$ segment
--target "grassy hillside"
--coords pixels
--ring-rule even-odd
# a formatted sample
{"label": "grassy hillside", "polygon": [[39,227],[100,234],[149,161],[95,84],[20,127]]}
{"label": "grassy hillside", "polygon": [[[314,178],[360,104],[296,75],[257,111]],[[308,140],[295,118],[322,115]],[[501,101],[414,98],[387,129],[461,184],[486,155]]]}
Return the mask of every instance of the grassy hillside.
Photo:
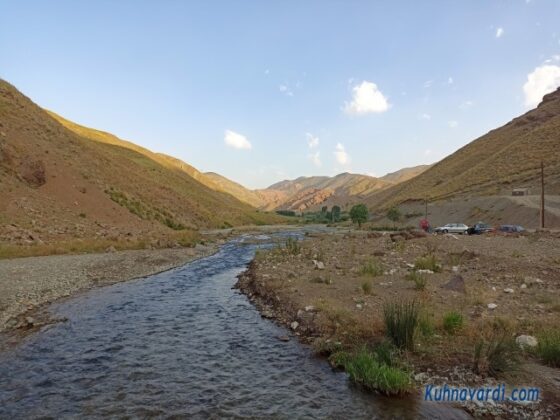
{"label": "grassy hillside", "polygon": [[389,173],[380,178],[381,179],[390,183],[395,184],[401,183],[413,178],[424,172],[429,169],[431,165],[417,165],[419,166],[404,168],[399,170],[391,173]]}
{"label": "grassy hillside", "polygon": [[13,239],[23,242],[53,241],[72,238],[140,238],[149,235],[164,236],[201,228],[248,224],[260,224],[278,221],[278,217],[259,212],[228,194],[218,191],[216,185],[193,167],[179,160],[153,152],[104,132],[80,126],[43,110],[5,81],[0,81],[0,196],[0,242],[8,242]]}
{"label": "grassy hillside", "polygon": [[510,195],[513,188],[520,187],[532,187],[533,191],[539,191],[540,161],[543,160],[546,166],[546,175],[547,193],[552,194],[560,194],[560,88],[554,92],[546,95],[539,106],[523,115],[475,140],[433,166],[415,178],[370,196],[366,201],[371,207],[384,208],[409,200],[439,200],[459,196],[500,195]]}

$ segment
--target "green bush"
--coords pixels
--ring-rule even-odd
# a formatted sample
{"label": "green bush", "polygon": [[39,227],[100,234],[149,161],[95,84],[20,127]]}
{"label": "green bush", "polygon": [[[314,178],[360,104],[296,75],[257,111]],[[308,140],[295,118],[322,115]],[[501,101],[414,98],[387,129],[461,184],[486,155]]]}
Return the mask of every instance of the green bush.
{"label": "green bush", "polygon": [[425,313],[420,316],[418,323],[418,328],[423,337],[429,337],[435,334],[435,328],[433,320],[431,316]]}
{"label": "green bush", "polygon": [[475,344],[473,370],[478,374],[488,374],[496,378],[503,374],[517,372],[520,362],[520,349],[509,330],[503,326],[495,325],[493,331],[488,339],[481,339]]}
{"label": "green bush", "polygon": [[301,247],[298,240],[294,238],[290,237],[288,237],[288,238],[285,245],[288,252],[293,255],[298,255],[301,251]]}
{"label": "green bush", "polygon": [[414,347],[414,339],[415,331],[418,325],[419,315],[419,309],[416,301],[403,301],[395,302],[385,303],[383,309],[386,334],[398,348],[404,348],[412,350]]}
{"label": "green bush", "polygon": [[381,363],[377,360],[376,355],[363,347],[359,352],[346,358],[344,366],[351,380],[367,389],[377,391],[387,395],[398,395],[406,393],[411,390],[411,384],[409,374],[402,369]]}
{"label": "green bush", "polygon": [[417,258],[415,262],[415,269],[418,270],[422,269],[425,270],[430,270],[434,272],[441,272],[441,266],[438,262],[436,256],[433,254],[429,254],[425,256]]}
{"label": "green bush", "polygon": [[450,334],[453,334],[462,328],[464,320],[462,314],[455,311],[452,311],[445,314],[443,318],[443,326],[444,330]]}
{"label": "green bush", "polygon": [[369,295],[372,293],[372,285],[371,281],[367,280],[362,283],[361,288],[364,294]]}
{"label": "green bush", "polygon": [[371,259],[371,260],[362,265],[362,266],[359,271],[360,275],[365,275],[373,277],[377,276],[382,275],[384,271],[383,268],[379,262],[375,259]]}
{"label": "green bush", "polygon": [[406,280],[412,281],[416,284],[415,285],[416,290],[425,290],[425,287],[427,283],[427,279],[426,275],[423,274],[416,271],[412,271],[405,276]]}
{"label": "green bush", "polygon": [[538,344],[536,350],[538,357],[546,364],[553,367],[560,367],[560,330],[549,330],[545,331],[538,335]]}

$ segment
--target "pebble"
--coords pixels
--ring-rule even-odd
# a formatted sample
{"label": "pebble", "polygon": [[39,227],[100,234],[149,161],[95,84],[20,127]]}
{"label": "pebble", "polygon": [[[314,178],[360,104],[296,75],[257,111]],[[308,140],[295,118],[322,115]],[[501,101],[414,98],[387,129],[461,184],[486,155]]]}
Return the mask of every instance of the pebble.
{"label": "pebble", "polygon": [[293,321],[290,325],[291,329],[295,331],[299,326],[299,323],[297,321]]}
{"label": "pebble", "polygon": [[508,293],[514,293],[514,290],[511,288],[507,288],[503,290],[505,291],[503,292]]}
{"label": "pebble", "polygon": [[497,308],[498,305],[494,303],[490,303],[487,305],[488,309],[494,310],[493,309]]}

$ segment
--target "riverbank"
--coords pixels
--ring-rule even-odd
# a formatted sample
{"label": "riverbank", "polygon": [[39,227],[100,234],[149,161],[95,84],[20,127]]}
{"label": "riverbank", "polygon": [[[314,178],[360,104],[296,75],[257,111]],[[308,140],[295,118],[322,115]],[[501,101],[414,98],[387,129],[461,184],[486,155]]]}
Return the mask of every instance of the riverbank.
{"label": "riverbank", "polygon": [[517,370],[506,368],[498,374],[489,372],[487,366],[474,369],[475,344],[482,343],[489,349],[496,341],[497,333],[503,331],[503,343],[510,343],[521,335],[539,336],[546,331],[557,330],[560,323],[560,238],[547,234],[514,237],[492,236],[478,236],[472,237],[451,235],[404,240],[372,232],[357,232],[349,234],[313,234],[299,245],[259,252],[247,271],[241,275],[237,286],[256,304],[263,316],[274,319],[293,331],[301,340],[312,345],[319,354],[330,355],[333,362],[342,354],[350,354],[365,346],[375,348],[385,340],[384,309],[386,304],[401,301],[416,301],[421,309],[414,348],[398,351],[401,366],[405,366],[417,391],[425,384],[469,386],[491,385],[503,382],[513,385],[532,385],[542,389],[542,401],[537,404],[480,404],[468,402],[461,405],[475,416],[553,418],[559,414],[560,371],[543,363],[537,354],[505,350],[503,357],[520,357],[522,362]]}
{"label": "riverbank", "polygon": [[165,271],[202,257],[208,256],[216,251],[218,245],[198,245],[192,248],[181,248],[119,251],[91,254],[45,256],[0,260],[0,332],[10,330],[32,330],[52,321],[43,314],[38,313],[38,309],[58,299],[95,287],[104,286]]}

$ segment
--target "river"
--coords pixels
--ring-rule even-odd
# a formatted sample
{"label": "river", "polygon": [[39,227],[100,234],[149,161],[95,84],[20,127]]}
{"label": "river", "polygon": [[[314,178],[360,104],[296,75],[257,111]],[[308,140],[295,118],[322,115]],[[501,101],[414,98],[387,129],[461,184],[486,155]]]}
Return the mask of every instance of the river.
{"label": "river", "polygon": [[277,338],[290,333],[271,321],[262,318],[246,297],[231,287],[253,257],[257,247],[270,245],[246,244],[248,236],[227,243],[215,254],[167,272],[86,292],[52,305],[49,310],[57,317],[66,317],[69,321],[52,325],[26,338],[16,348],[0,353],[0,418],[233,418],[458,418],[469,418],[462,411],[439,405],[422,403],[417,398],[391,399],[364,392],[350,385],[344,372],[334,372],[324,360],[313,356],[312,352],[293,338],[287,343]]}

